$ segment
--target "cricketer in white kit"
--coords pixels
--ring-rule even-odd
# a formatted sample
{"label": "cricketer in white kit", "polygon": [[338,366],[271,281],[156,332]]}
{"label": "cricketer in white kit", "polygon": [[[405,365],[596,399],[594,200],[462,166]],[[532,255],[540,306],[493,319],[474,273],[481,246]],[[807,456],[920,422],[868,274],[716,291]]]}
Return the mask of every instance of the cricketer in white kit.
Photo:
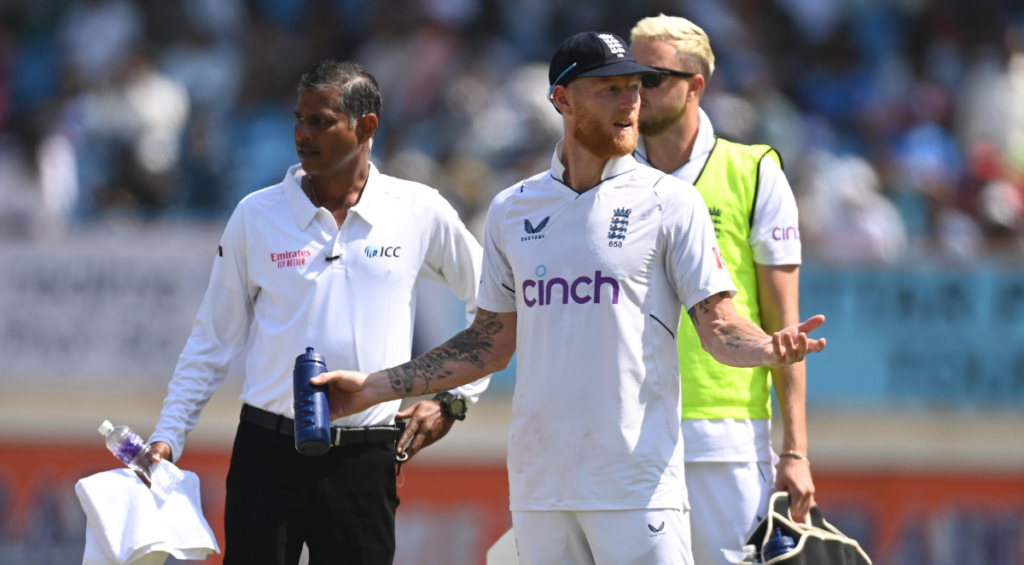
{"label": "cricketer in white kit", "polygon": [[809,339],[805,333],[823,323],[820,316],[771,336],[735,313],[730,300],[734,287],[718,251],[710,216],[694,186],[639,164],[630,156],[636,144],[641,77],[654,71],[636,63],[624,42],[612,34],[587,32],[566,40],[554,55],[549,72],[551,100],[565,120],[565,138],[555,149],[551,169],[503,191],[490,206],[485,230],[483,275],[472,327],[414,361],[373,374],[336,370],[313,381],[329,384],[332,416],[354,413],[386,400],[448,389],[505,367],[515,350],[519,350],[513,419],[508,438],[511,509],[519,557],[522,564],[692,564],[680,432],[679,366],[674,332],[683,306],[691,310],[706,349],[724,363],[749,366],[792,363],[824,347],[824,340]]}

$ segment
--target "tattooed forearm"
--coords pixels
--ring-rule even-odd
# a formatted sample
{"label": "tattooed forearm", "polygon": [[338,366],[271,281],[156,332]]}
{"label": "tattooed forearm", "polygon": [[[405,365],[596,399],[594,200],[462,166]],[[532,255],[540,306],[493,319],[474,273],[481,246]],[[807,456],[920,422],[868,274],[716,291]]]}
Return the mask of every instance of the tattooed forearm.
{"label": "tattooed forearm", "polygon": [[453,388],[437,385],[431,387],[432,382],[441,381],[453,374],[454,364],[465,363],[482,370],[494,356],[494,338],[503,328],[503,324],[496,313],[480,310],[471,326],[440,346],[435,348],[418,358],[402,365],[385,370],[393,390],[401,396],[426,393]]}
{"label": "tattooed forearm", "polygon": [[[710,299],[704,299],[704,300],[696,304],[687,311],[688,314],[695,326],[699,326],[700,324],[698,316],[698,307],[701,314],[706,314],[710,312],[709,308],[707,307],[710,303]],[[728,296],[728,293],[723,293],[723,298]]]}
{"label": "tattooed forearm", "polygon": [[752,324],[737,323],[734,321],[724,323],[717,328],[717,332],[723,337],[723,343],[728,347],[738,349],[744,347],[756,347],[764,344],[768,337],[764,332]]}

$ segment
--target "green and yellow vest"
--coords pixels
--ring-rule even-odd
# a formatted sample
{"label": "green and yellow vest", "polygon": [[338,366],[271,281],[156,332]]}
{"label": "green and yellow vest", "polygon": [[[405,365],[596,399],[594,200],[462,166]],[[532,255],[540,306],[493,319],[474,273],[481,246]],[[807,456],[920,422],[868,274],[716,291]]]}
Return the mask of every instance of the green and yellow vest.
{"label": "green and yellow vest", "polygon": [[[781,166],[781,158],[773,148],[765,145],[744,145],[717,138],[711,153],[695,184],[710,212],[722,256],[738,291],[733,301],[739,314],[761,325],[756,272],[749,240],[755,209],[760,164],[763,157],[769,156]],[[771,418],[770,373],[766,367],[750,368],[734,368],[719,363],[703,350],[691,319],[684,312],[678,333],[678,344],[681,378],[682,419],[767,419]]]}

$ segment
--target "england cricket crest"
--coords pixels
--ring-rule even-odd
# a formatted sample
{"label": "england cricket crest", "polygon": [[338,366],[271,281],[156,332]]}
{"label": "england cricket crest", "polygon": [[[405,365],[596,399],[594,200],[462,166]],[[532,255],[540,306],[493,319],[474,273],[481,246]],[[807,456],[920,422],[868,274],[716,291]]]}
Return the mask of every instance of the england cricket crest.
{"label": "england cricket crest", "polygon": [[621,241],[625,239],[627,231],[629,218],[632,209],[620,208],[614,210],[609,229],[608,236],[609,240],[617,240]]}

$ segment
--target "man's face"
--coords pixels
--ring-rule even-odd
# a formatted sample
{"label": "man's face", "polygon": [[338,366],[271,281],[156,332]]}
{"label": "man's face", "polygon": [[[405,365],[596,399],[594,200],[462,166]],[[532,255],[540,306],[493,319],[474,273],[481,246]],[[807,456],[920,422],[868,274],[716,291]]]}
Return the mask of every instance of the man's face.
{"label": "man's face", "polygon": [[[687,99],[691,86],[691,80],[680,77],[664,76],[658,88],[642,88],[641,95],[640,120],[639,122],[640,132],[647,136],[655,136],[664,132],[680,120],[687,107]],[[641,39],[633,43],[631,48],[638,63],[647,66],[691,73],[694,69],[684,69],[677,55],[676,48],[666,41]]]}
{"label": "man's face", "polygon": [[312,175],[330,173],[358,154],[357,150],[359,145],[358,126],[350,127],[349,117],[336,110],[340,95],[337,89],[326,90],[300,90],[295,109],[294,141],[298,157],[304,171]]}
{"label": "man's face", "polygon": [[574,80],[568,87],[572,109],[571,125],[574,137],[583,147],[596,156],[603,159],[621,157],[630,153],[635,149],[639,132],[638,127],[640,78],[639,74],[610,77],[585,77]]}

